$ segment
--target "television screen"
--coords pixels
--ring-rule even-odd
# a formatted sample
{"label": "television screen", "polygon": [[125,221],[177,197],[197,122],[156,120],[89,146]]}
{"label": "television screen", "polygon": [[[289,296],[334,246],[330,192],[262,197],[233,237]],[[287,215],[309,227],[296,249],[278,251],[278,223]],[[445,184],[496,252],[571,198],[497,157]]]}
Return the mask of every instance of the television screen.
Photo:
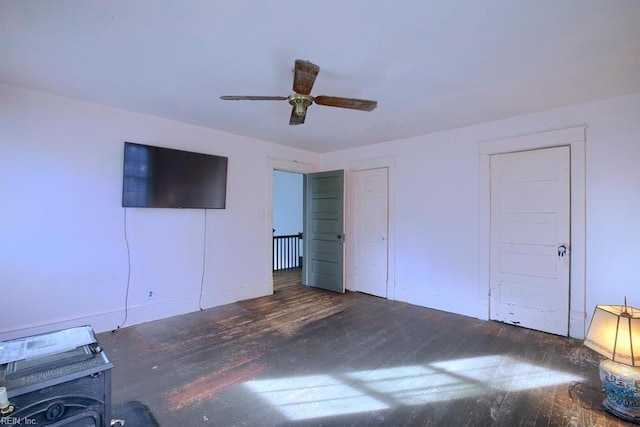
{"label": "television screen", "polygon": [[224,209],[226,204],[226,187],[228,158],[224,157],[126,142],[124,146],[124,167],[122,207],[181,208]]}

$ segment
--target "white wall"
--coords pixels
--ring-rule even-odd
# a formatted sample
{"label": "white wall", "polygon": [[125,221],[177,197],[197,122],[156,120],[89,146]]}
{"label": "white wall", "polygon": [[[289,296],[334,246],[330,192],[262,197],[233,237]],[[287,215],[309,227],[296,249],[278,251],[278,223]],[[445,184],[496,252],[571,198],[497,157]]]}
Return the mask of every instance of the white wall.
{"label": "white wall", "polygon": [[292,235],[303,231],[303,174],[275,170],[273,173],[273,228],[276,230],[274,235]]}
{"label": "white wall", "polygon": [[[587,124],[586,190],[587,212],[586,306],[578,308],[590,316],[595,304],[620,304],[626,295],[630,305],[640,307],[640,288],[636,280],[640,235],[640,94],[596,102],[434,134],[320,155],[197,127],[0,84],[0,287],[3,305],[0,314],[0,340],[89,322],[98,330],[110,330],[123,322],[128,271],[121,197],[123,140],[229,156],[229,170],[227,210],[206,210],[207,228],[204,232],[205,210],[127,209],[127,232],[131,253],[131,272],[127,325],[198,310],[205,239],[207,244],[202,307],[208,307],[271,293],[271,191],[273,164],[307,165],[304,169],[334,169],[366,164],[369,159],[394,159],[391,187],[394,266],[391,279],[392,294],[398,300],[486,319],[487,287],[481,278],[479,206],[479,144],[483,141]],[[147,288],[157,293],[152,301],[146,298]]]}
{"label": "white wall", "polygon": [[640,254],[640,93],[614,99],[601,101],[434,134],[321,155],[321,169],[328,170],[340,168],[349,169],[370,159],[394,158],[395,176],[390,189],[391,197],[396,199],[392,221],[395,228],[395,277],[390,278],[391,293],[397,299],[416,304],[480,318],[487,318],[488,284],[481,276],[480,222],[479,144],[484,141],[582,125],[586,125],[586,306],[571,308],[585,313],[587,324],[596,304],[622,304],[625,295],[630,305],[640,306],[640,289],[636,267]]}
{"label": "white wall", "polygon": [[[318,159],[315,154],[189,125],[0,84],[0,283],[2,306],[0,314],[0,340],[77,325],[92,324],[97,331],[112,329],[123,323],[128,274],[127,247],[125,243],[125,214],[131,261],[127,325],[152,320],[199,309],[201,282],[203,286],[202,308],[210,307],[272,293],[270,257],[271,245],[271,211],[265,208],[270,184],[273,158],[315,165]],[[129,141],[225,156],[229,157],[227,208],[223,210],[122,209],[121,204],[123,141]],[[156,293],[153,299],[147,299],[145,292],[150,289]]]}

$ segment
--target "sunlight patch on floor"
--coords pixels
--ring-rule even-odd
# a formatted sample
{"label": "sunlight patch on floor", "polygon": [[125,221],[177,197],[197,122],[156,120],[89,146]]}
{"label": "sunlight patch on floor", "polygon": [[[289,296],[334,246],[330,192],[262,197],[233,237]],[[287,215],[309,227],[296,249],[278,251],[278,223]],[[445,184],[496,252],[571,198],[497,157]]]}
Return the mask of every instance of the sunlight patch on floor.
{"label": "sunlight patch on floor", "polygon": [[348,414],[387,409],[388,405],[368,395],[364,392],[346,384],[340,379],[327,375],[313,375],[309,376],[290,377],[275,379],[251,381],[244,383],[247,387],[256,392],[268,402],[274,406],[290,420],[298,420]]}
{"label": "sunlight patch on floor", "polygon": [[243,384],[256,393],[290,420],[298,420],[376,411],[401,406],[421,405],[441,401],[479,396],[494,391],[522,390],[559,385],[584,379],[578,376],[516,360],[506,356],[492,355],[431,363],[423,365],[413,365],[349,372],[341,374],[300,376],[249,381]]}

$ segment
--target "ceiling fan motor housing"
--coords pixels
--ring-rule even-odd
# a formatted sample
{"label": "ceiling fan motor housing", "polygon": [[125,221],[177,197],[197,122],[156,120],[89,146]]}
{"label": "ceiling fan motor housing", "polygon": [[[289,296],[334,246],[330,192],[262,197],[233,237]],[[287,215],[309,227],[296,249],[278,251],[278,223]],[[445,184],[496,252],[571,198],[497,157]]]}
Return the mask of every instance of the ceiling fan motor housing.
{"label": "ceiling fan motor housing", "polygon": [[295,114],[298,116],[305,116],[307,107],[313,103],[314,99],[311,95],[297,94],[293,94],[288,97],[288,101],[295,109]]}

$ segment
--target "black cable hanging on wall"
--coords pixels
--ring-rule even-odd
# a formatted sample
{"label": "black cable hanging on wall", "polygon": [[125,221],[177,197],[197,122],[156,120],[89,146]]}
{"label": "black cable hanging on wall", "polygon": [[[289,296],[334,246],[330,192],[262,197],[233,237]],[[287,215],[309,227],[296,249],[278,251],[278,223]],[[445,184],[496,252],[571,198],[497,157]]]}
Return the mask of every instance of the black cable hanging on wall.
{"label": "black cable hanging on wall", "polygon": [[[128,317],[128,301],[130,288],[131,266],[131,262],[130,247],[127,232],[127,208],[124,208],[124,236],[127,252],[127,277],[125,299],[125,306],[124,310],[125,312],[124,318],[121,324],[117,325],[116,329],[112,330],[112,333],[124,326]],[[204,288],[204,282],[206,269],[207,229],[207,210],[204,208],[204,224],[203,247],[203,252],[202,271],[199,298],[199,309],[204,310],[202,306],[202,300]]]}
{"label": "black cable hanging on wall", "polygon": [[203,258],[202,271],[200,291],[199,298],[199,308],[202,312],[203,308],[202,305],[202,301],[204,286],[204,282],[206,266],[207,232],[207,209],[204,209],[204,225],[203,248]]}
{"label": "black cable hanging on wall", "polygon": [[126,323],[128,315],[128,301],[130,286],[131,267],[131,263],[130,248],[127,233],[127,208],[124,208],[124,237],[126,245],[127,253],[127,277],[125,299],[125,307],[124,309],[125,313],[124,318],[121,324],[117,325],[116,329],[111,331],[114,332],[122,327]]}

